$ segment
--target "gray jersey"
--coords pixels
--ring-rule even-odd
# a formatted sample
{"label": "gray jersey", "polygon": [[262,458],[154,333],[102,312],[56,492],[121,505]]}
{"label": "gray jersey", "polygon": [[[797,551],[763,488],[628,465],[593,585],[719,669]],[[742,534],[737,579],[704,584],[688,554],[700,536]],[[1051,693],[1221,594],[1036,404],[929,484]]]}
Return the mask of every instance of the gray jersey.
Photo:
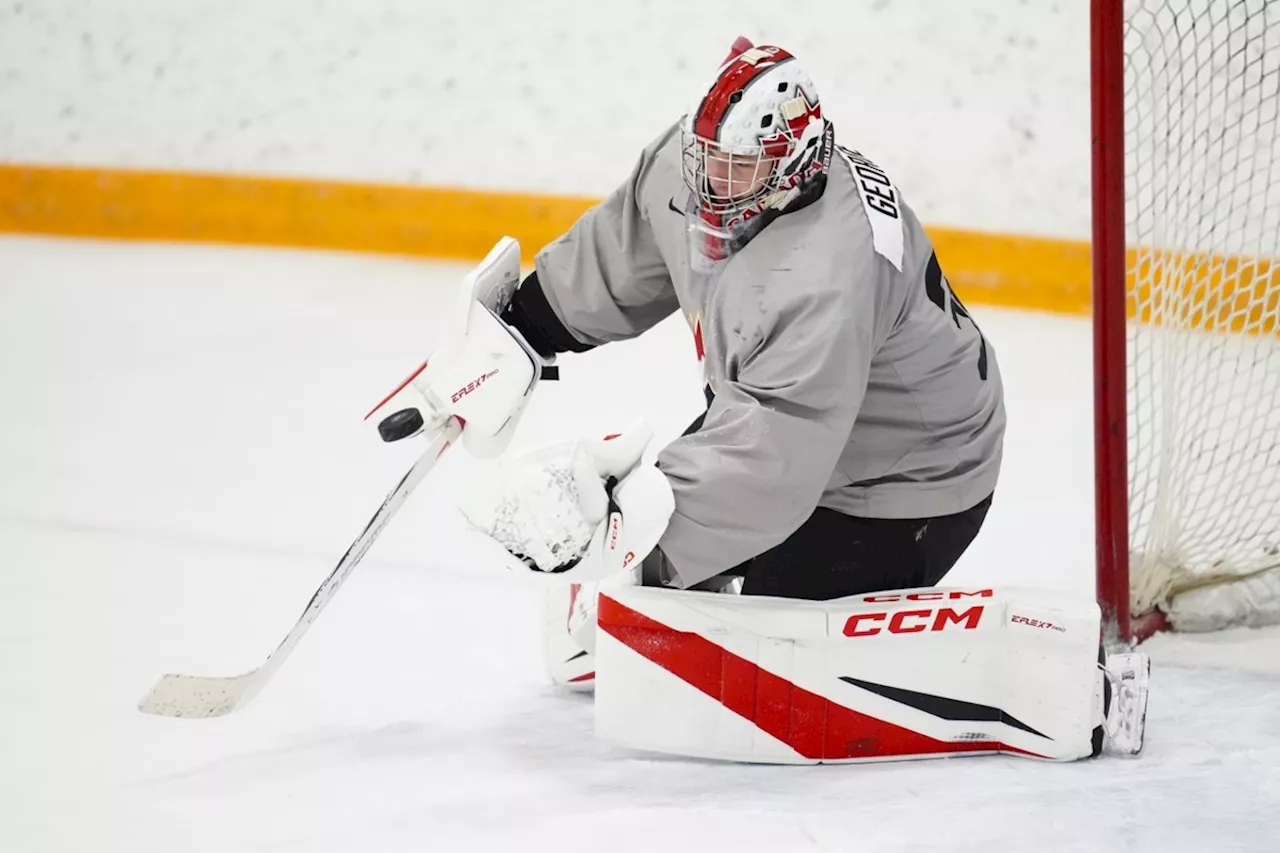
{"label": "gray jersey", "polygon": [[681,178],[679,136],[674,126],[644,150],[629,179],[536,257],[538,278],[553,311],[577,340],[594,345],[639,335],[679,308],[694,332],[713,399],[700,429],[669,444],[657,458],[675,493],[675,512],[659,544],[680,587],[698,583],[781,543],[820,506],[863,517],[923,518],[962,512],[993,493],[1000,464],[1005,417],[1001,379],[994,351],[953,295],[920,223],[882,170],[853,152],[839,149],[833,157],[825,191],[816,202],[774,220],[718,269],[704,273],[691,260],[685,213],[690,195]]}

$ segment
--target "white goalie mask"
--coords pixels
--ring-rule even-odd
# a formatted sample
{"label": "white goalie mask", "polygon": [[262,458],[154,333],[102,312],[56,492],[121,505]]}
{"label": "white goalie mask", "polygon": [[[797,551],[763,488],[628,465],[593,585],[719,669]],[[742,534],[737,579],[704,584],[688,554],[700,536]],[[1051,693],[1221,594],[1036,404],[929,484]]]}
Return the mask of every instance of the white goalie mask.
{"label": "white goalie mask", "polygon": [[713,258],[722,257],[750,219],[769,210],[781,213],[827,166],[828,123],[823,119],[817,92],[811,80],[788,51],[772,46],[759,46],[734,54],[722,65],[697,107],[686,114],[681,123],[683,177],[696,202],[697,226],[706,236],[701,249]]}

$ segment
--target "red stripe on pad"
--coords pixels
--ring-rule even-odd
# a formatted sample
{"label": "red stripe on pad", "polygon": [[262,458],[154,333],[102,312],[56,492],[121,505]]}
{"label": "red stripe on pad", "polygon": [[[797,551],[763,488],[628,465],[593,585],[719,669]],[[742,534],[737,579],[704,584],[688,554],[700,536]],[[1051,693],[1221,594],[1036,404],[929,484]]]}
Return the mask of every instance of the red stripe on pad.
{"label": "red stripe on pad", "polygon": [[598,627],[617,640],[808,758],[828,760],[1000,751],[1042,758],[1046,757],[993,741],[944,742],[842,706],[768,671],[697,634],[675,630],[601,593],[598,600]]}

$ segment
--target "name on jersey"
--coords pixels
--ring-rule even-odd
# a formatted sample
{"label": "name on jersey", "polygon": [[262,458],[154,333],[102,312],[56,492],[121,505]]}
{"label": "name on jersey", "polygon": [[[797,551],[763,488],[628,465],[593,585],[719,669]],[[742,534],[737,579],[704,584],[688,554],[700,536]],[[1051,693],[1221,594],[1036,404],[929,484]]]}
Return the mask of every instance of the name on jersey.
{"label": "name on jersey", "polygon": [[873,163],[855,151],[846,151],[847,156],[852,165],[866,204],[871,208],[894,219],[900,218],[898,202],[894,188],[886,173]]}

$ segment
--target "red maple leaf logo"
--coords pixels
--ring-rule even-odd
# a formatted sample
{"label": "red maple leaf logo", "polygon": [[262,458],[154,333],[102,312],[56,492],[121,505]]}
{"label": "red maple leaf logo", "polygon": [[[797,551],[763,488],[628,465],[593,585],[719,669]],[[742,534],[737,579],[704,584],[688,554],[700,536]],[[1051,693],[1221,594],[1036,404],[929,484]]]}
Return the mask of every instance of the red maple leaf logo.
{"label": "red maple leaf logo", "polygon": [[789,153],[791,145],[799,138],[811,120],[821,118],[821,105],[810,103],[806,94],[801,89],[798,98],[804,102],[804,111],[792,118],[787,120],[785,128],[778,127],[774,135],[766,139],[762,139],[761,143],[765,156],[772,158],[780,158],[785,156]]}

